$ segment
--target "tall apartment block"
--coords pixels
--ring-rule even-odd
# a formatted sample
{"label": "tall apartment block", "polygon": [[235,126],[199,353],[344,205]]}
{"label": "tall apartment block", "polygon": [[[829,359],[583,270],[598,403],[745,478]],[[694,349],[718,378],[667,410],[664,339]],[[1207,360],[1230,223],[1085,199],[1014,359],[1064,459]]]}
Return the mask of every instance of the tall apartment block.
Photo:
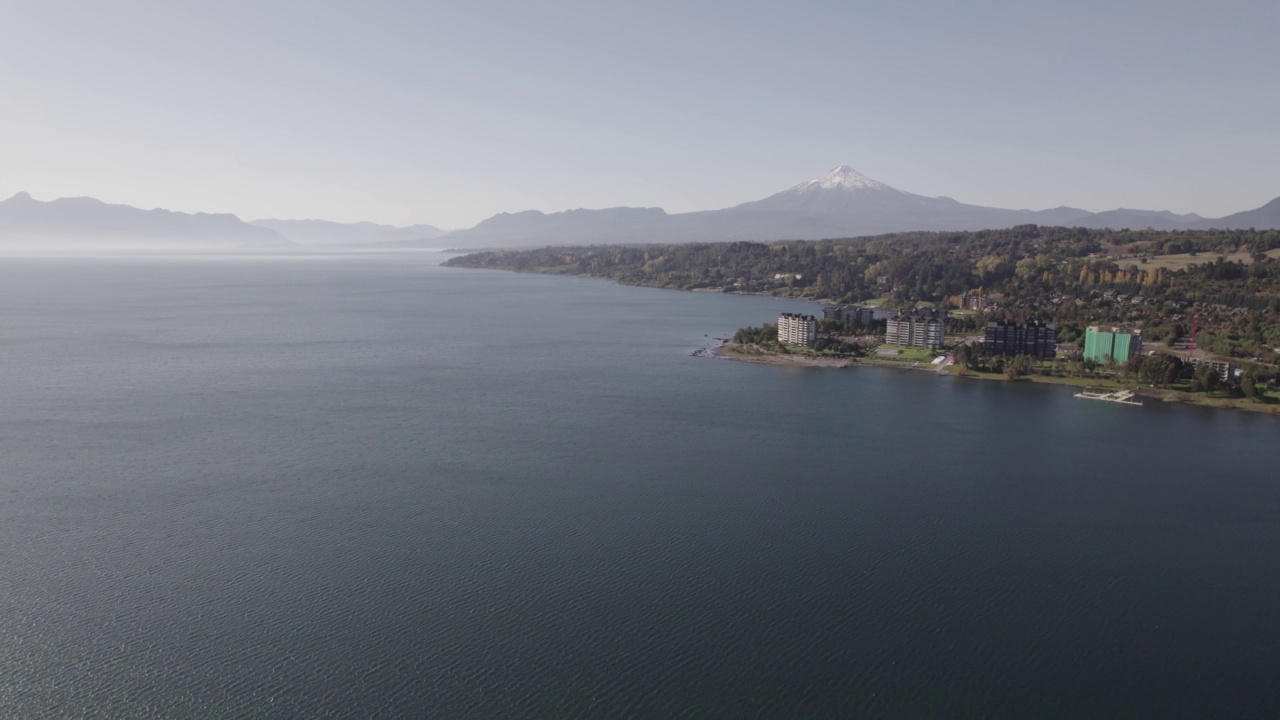
{"label": "tall apartment block", "polygon": [[1142,344],[1140,331],[1123,331],[1118,328],[1110,327],[1089,326],[1086,330],[1083,358],[1105,366],[1110,359],[1122,364],[1141,353]]}
{"label": "tall apartment block", "polygon": [[811,345],[816,341],[817,321],[814,316],[794,313],[784,313],[779,316],[777,327],[778,331],[778,342],[789,345]]}
{"label": "tall apartment block", "polygon": [[987,323],[984,345],[985,353],[993,355],[1024,355],[1044,359],[1054,359],[1056,352],[1057,336],[1055,324],[1034,321],[1023,324],[1012,322],[999,321]]}
{"label": "tall apartment block", "polygon": [[937,349],[942,346],[946,328],[947,311],[938,309],[903,311],[890,316],[886,324],[886,343],[911,347],[920,347]]}

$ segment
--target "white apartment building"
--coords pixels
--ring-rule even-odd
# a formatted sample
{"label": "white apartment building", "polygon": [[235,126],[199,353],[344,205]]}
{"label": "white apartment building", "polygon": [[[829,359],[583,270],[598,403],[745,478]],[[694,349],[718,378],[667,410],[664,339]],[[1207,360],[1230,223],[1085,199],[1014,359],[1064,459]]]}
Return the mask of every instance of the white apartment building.
{"label": "white apartment building", "polygon": [[900,312],[893,315],[886,321],[886,343],[908,347],[919,347],[937,349],[943,345],[946,323],[946,312],[941,310]]}
{"label": "white apartment building", "polygon": [[812,345],[816,340],[817,322],[815,316],[792,313],[784,313],[779,316],[777,325],[779,342],[788,345]]}

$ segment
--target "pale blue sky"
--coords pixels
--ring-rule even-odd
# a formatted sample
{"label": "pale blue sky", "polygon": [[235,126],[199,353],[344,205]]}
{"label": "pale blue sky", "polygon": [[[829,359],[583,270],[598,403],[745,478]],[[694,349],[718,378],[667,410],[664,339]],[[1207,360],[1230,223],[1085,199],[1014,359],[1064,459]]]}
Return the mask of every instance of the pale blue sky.
{"label": "pale blue sky", "polygon": [[1065,203],[1095,211],[1124,206],[1219,215],[1255,207],[1280,194],[1280,2],[726,2],[244,2],[0,0],[0,197],[25,189],[41,199],[80,194],[145,207],[233,212],[246,219],[269,216],[468,226],[496,212],[624,205],[664,207],[670,212],[722,207],[764,196],[844,163],[903,190],[995,206],[1041,208]]}

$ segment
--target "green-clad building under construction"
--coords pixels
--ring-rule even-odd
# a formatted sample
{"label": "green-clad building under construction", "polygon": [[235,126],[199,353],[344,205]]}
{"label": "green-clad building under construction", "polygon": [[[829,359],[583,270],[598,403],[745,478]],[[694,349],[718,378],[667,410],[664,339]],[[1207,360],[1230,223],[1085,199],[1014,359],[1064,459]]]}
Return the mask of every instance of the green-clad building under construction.
{"label": "green-clad building under construction", "polygon": [[1141,353],[1141,336],[1138,331],[1128,332],[1115,328],[1104,328],[1096,326],[1091,326],[1086,329],[1083,359],[1105,365],[1111,360],[1121,364]]}

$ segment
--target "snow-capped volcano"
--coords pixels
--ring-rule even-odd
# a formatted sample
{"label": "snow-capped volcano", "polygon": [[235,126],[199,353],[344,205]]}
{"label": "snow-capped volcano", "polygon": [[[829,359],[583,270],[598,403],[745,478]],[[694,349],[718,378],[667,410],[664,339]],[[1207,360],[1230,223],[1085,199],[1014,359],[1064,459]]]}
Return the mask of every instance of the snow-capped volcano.
{"label": "snow-capped volcano", "polygon": [[903,192],[860,173],[848,165],[843,164],[818,177],[791,187],[761,200],[739,205],[739,209],[757,211],[780,211],[814,213],[864,213],[871,210],[879,210],[889,206],[905,211],[914,209],[922,202],[928,203],[934,199]]}
{"label": "snow-capped volcano", "polygon": [[1280,198],[1261,209],[1216,221],[1168,213],[1124,210],[1097,214],[1065,206],[1040,211],[994,208],[963,203],[947,197],[932,197],[899,190],[842,164],[822,175],[761,199],[722,209],[668,214],[657,208],[617,208],[544,214],[536,212],[497,215],[471,229],[453,232],[443,241],[449,247],[660,242],[755,241],[837,238],[915,231],[950,231],[1006,228],[1024,224],[1125,228],[1181,229],[1191,227],[1223,227],[1222,222],[1230,220],[1242,227],[1280,227]]}
{"label": "snow-capped volcano", "polygon": [[790,193],[806,193],[818,191],[847,190],[860,190],[867,189],[896,191],[894,188],[858,172],[849,166],[842,164],[823,175],[812,180],[794,186],[785,192]]}

